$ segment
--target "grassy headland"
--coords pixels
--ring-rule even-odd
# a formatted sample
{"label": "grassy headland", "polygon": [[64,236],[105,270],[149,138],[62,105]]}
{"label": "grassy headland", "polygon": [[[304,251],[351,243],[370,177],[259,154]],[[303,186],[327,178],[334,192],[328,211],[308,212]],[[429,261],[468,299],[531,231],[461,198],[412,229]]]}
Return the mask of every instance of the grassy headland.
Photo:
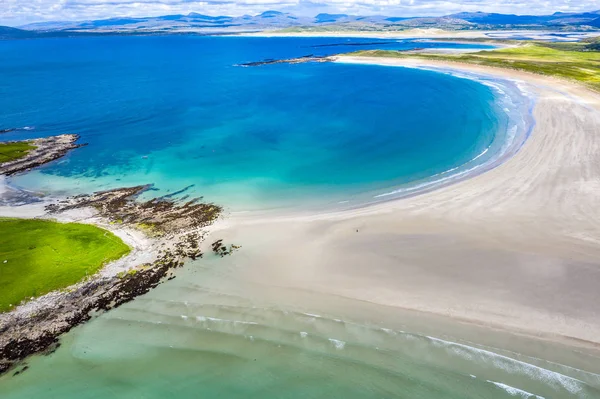
{"label": "grassy headland", "polygon": [[106,230],[90,225],[74,223],[61,223],[45,220],[4,218],[0,218],[0,288],[0,312],[10,310],[23,300],[43,295],[49,292],[69,286],[96,272],[104,265],[129,253],[130,249],[122,240]]}
{"label": "grassy headland", "polygon": [[595,39],[574,43],[527,42],[518,46],[470,53],[443,54],[422,52],[412,53],[384,50],[367,50],[355,52],[346,55],[357,56],[376,57],[416,58],[468,63],[514,69],[567,79],[581,83],[595,90],[600,91],[600,39]]}
{"label": "grassy headland", "polygon": [[0,163],[12,161],[23,157],[30,151],[36,148],[35,146],[28,142],[9,142],[7,143],[0,143]]}

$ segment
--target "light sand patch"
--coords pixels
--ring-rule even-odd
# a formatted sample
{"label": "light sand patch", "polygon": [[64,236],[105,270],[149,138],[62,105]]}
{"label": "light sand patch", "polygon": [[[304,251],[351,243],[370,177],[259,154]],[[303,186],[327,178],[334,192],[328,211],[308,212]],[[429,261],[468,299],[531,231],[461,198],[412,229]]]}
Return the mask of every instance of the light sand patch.
{"label": "light sand patch", "polygon": [[316,215],[276,215],[247,213],[236,215],[212,227],[213,236],[241,244],[243,248],[221,272],[230,290],[232,285],[263,287],[251,293],[258,298],[271,287],[285,288],[291,297],[297,292],[311,292],[338,297],[345,297],[393,307],[418,310],[553,339],[573,338],[600,343],[600,241],[600,161],[600,95],[560,80],[515,71],[478,66],[416,60],[343,57],[340,62],[369,63],[405,67],[450,69],[513,80],[537,98],[533,113],[536,125],[530,138],[516,155],[493,170],[429,193],[352,210]]}

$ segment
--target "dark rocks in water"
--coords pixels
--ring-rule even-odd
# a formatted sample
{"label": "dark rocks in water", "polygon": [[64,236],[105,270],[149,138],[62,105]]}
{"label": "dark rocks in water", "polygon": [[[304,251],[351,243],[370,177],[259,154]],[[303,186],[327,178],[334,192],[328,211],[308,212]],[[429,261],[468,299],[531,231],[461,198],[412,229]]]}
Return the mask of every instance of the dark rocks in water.
{"label": "dark rocks in water", "polygon": [[[72,209],[91,207],[102,217],[115,223],[129,225],[143,231],[159,245],[165,247],[154,262],[108,277],[97,275],[91,279],[72,286],[68,291],[51,293],[34,305],[35,310],[22,311],[18,308],[11,312],[0,314],[0,374],[5,373],[25,358],[36,353],[52,353],[59,345],[58,338],[76,326],[92,318],[94,314],[114,308],[146,293],[166,279],[171,269],[184,266],[184,259],[203,257],[199,245],[205,234],[202,229],[215,221],[223,211],[221,207],[211,203],[202,203],[199,198],[173,199],[175,195],[183,193],[190,187],[168,196],[138,202],[139,195],[154,188],[150,185],[145,185],[98,192],[88,195],[75,196],[46,207],[47,212],[57,213]],[[63,157],[69,150],[83,146],[75,143],[80,136],[71,134],[26,141],[36,146],[23,157],[17,160],[0,164],[0,174],[11,175]],[[232,246],[224,249],[227,254],[240,247]],[[27,367],[15,372],[22,373]]]}
{"label": "dark rocks in water", "polygon": [[[78,195],[48,206],[46,210],[52,213],[60,212],[72,209],[91,207],[97,210],[101,216],[120,224],[129,224],[146,231],[149,235],[161,236],[186,232],[205,227],[215,221],[222,212],[222,208],[212,203],[202,203],[199,198],[184,201],[165,197],[152,199],[144,202],[135,200],[143,193],[152,189],[152,185],[142,185],[98,192],[90,195]],[[199,237],[192,238],[188,235],[185,240],[196,249]]]}
{"label": "dark rocks in water", "polygon": [[218,254],[222,251],[227,249],[225,248],[227,247],[222,246],[222,240],[223,239],[213,242],[211,246],[213,251],[214,252]]}
{"label": "dark rocks in water", "polygon": [[[138,296],[146,293],[157,286],[167,274],[169,270],[180,265],[180,261],[167,254],[153,264],[122,276],[96,279],[79,285],[74,291],[59,296],[51,306],[46,308],[37,310],[34,314],[26,315],[19,315],[5,314],[0,321],[0,374],[6,372],[20,361],[33,354],[42,352],[55,350],[58,346],[58,340],[59,336],[91,318],[93,314],[99,311],[106,311],[129,301]],[[26,371],[27,366],[19,371]]]}
{"label": "dark rocks in water", "polygon": [[20,189],[9,186],[7,186],[5,191],[0,194],[0,206],[20,206],[35,203],[41,202],[42,195],[34,192],[25,191]]}
{"label": "dark rocks in water", "polygon": [[0,129],[0,134],[12,132],[18,130],[15,128],[10,128],[6,129]]}
{"label": "dark rocks in water", "polygon": [[229,248],[225,245],[223,245],[223,240],[221,239],[212,243],[211,245],[213,252],[221,257],[223,257],[227,255],[230,255],[235,251],[241,248],[241,246],[231,245],[230,244]]}
{"label": "dark rocks in water", "polygon": [[158,198],[159,199],[166,199],[176,197],[179,195],[184,193],[195,186],[195,184],[191,184],[182,189],[169,194],[167,194],[163,196]]}
{"label": "dark rocks in water", "polygon": [[329,56],[316,56],[311,54],[295,58],[287,59],[268,59],[261,61],[238,64],[235,66],[241,66],[245,67],[254,66],[258,66],[274,64],[281,64],[285,63],[290,64],[294,64],[310,62],[329,62],[333,61],[333,58]]}
{"label": "dark rocks in water", "polygon": [[31,140],[22,141],[32,144],[35,148],[30,150],[26,155],[20,158],[0,164],[0,175],[5,175],[9,176],[50,162],[60,158],[67,154],[70,150],[85,146],[87,144],[74,144],[81,136],[74,134],[65,134],[61,135]]}
{"label": "dark rocks in water", "polygon": [[24,367],[19,370],[17,370],[14,374],[13,372],[13,376],[19,375],[20,374],[30,368],[28,367],[30,366],[24,366]]}
{"label": "dark rocks in water", "polygon": [[[51,213],[86,207],[91,207],[97,210],[100,216],[119,224],[139,228],[164,248],[153,263],[145,264],[109,277],[96,276],[89,280],[75,285],[67,292],[53,293],[30,313],[15,311],[0,315],[0,374],[7,371],[20,361],[33,354],[52,350],[57,347],[59,336],[91,318],[96,313],[114,308],[150,291],[163,281],[175,278],[170,271],[183,266],[186,258],[196,259],[203,256],[199,246],[205,235],[203,228],[214,222],[221,215],[222,207],[209,203],[202,203],[199,198],[188,200],[165,198],[138,201],[139,195],[153,188],[148,185],[123,188],[99,192],[89,195],[75,196],[48,206],[46,210]],[[223,251],[228,254],[239,247],[232,246]]]}
{"label": "dark rocks in water", "polygon": [[[169,270],[183,266],[185,259],[203,257],[198,245],[205,235],[202,229],[216,220],[222,212],[222,207],[209,203],[201,203],[200,198],[175,200],[171,197],[182,193],[191,187],[164,197],[143,201],[137,201],[140,194],[154,189],[150,184],[105,191],[72,197],[46,207],[47,212],[56,213],[78,208],[91,207],[97,210],[100,216],[118,224],[129,224],[144,231],[159,244],[167,247],[154,262],[109,277],[97,276],[71,287],[69,291],[55,292],[34,305],[35,310],[14,311],[0,314],[0,374],[6,372],[28,356],[39,352],[52,353],[59,345],[59,336],[91,318],[94,313],[111,309],[125,303],[157,286],[168,274]],[[36,167],[64,156],[68,151],[83,146],[75,143],[80,137],[74,133],[26,141],[35,146],[22,158],[0,164],[0,174],[10,175]],[[14,373],[18,375],[28,368],[24,367]]]}

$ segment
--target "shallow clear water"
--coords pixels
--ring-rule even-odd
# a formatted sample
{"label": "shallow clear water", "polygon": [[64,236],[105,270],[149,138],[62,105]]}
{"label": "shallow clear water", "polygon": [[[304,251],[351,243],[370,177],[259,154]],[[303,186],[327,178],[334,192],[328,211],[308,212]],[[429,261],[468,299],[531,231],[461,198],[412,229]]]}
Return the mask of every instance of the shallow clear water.
{"label": "shallow clear water", "polygon": [[[90,145],[74,152],[66,159],[12,181],[23,188],[47,191],[84,192],[123,185],[154,184],[159,195],[192,186],[187,192],[240,210],[344,201],[365,202],[391,188],[410,183],[459,167],[491,147],[500,146],[509,124],[507,113],[494,103],[498,95],[492,88],[467,79],[418,70],[327,63],[246,67],[234,66],[244,62],[309,54],[330,54],[364,48],[337,44],[373,41],[362,39],[293,38],[277,39],[218,37],[111,37],[1,42],[0,128],[33,127],[2,136],[7,139],[76,132]],[[381,48],[409,48],[429,46],[462,46],[455,44],[381,41]],[[484,162],[498,151],[497,147],[477,162]]]}
{"label": "shallow clear water", "polygon": [[595,358],[559,345],[524,339],[470,326],[466,335],[449,322],[371,303],[286,287],[279,288],[239,277],[235,257],[222,259],[210,257],[178,271],[177,277],[147,294],[76,329],[62,339],[62,346],[53,354],[29,359],[29,370],[16,376],[8,375],[0,378],[0,397],[8,399],[42,398],[262,398],[405,398],[409,399],[468,398],[600,398],[598,363],[585,371],[498,347],[520,348],[567,360],[563,364],[584,364]]}
{"label": "shallow clear water", "polygon": [[[346,39],[293,39],[173,37],[116,37],[0,42],[0,129],[30,127],[1,136],[5,140],[71,132],[79,133],[90,146],[74,151],[64,160],[11,180],[14,185],[50,192],[80,192],[123,185],[154,183],[158,195],[192,186],[187,192],[227,205],[231,211],[265,207],[320,205],[348,200],[359,203],[456,168],[478,157],[477,164],[493,160],[513,132],[512,118],[528,102],[510,94],[510,89],[436,72],[383,67],[333,64],[276,65],[254,68],[234,67],[241,62],[355,50]],[[0,377],[0,398],[37,398],[447,398],[599,398],[600,379],[593,366],[586,371],[492,347],[472,343],[440,322],[357,301],[286,288],[270,287],[242,279],[236,256],[225,259],[206,259],[191,264],[155,290],[68,333],[55,353],[30,359],[25,373]],[[538,353],[562,353],[575,364],[590,362],[586,355],[548,344],[525,342],[524,347],[540,346]],[[382,43],[381,48],[406,48],[438,45],[434,43]],[[470,335],[488,339],[493,333],[470,327]],[[495,340],[516,346],[514,337]],[[347,46],[311,46],[342,43]]]}

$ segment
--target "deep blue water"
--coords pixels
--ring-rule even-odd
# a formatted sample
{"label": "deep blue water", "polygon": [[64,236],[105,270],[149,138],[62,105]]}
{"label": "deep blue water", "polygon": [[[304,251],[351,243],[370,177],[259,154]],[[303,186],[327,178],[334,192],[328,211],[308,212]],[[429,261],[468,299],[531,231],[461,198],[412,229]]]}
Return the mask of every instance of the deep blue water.
{"label": "deep blue water", "polygon": [[194,185],[188,192],[240,209],[316,203],[364,202],[399,185],[409,184],[460,166],[482,153],[507,129],[507,117],[496,103],[498,95],[489,87],[474,81],[429,71],[374,66],[321,63],[267,65],[245,68],[234,65],[271,58],[286,58],[310,54],[334,54],[363,48],[470,47],[462,44],[381,40],[381,45],[351,46],[347,43],[374,43],[374,39],[204,37],[182,36],[156,37],[116,37],[0,41],[0,129],[33,127],[4,135],[0,139],[18,139],[65,133],[78,133],[89,146],[77,150],[65,159],[11,181],[17,186],[49,192],[79,192],[133,184],[154,183],[160,195]]}

